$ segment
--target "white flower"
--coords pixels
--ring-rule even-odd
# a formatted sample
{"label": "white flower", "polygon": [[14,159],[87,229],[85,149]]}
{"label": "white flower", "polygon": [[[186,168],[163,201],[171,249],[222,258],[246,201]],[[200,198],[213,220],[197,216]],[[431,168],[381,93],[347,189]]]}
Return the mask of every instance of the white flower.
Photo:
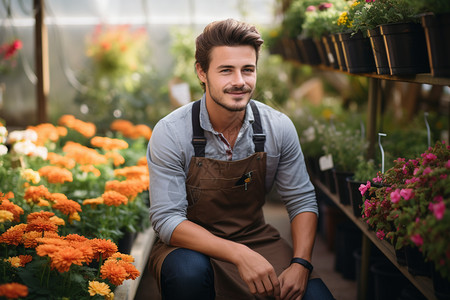
{"label": "white flower", "polygon": [[0,127],[0,144],[1,144],[5,143],[6,137],[8,133],[7,129],[5,128],[7,127],[1,126]]}
{"label": "white flower", "polygon": [[305,130],[303,131],[303,135],[305,139],[306,142],[310,142],[314,141],[316,137],[315,135],[315,131],[314,127],[310,126]]}
{"label": "white flower", "polygon": [[29,141],[34,142],[36,141],[38,137],[37,133],[33,130],[29,129],[25,130],[17,130],[10,133],[8,139],[9,142],[12,143],[23,141]]}
{"label": "white flower", "polygon": [[13,150],[17,153],[21,155],[29,155],[29,154],[34,152],[36,148],[36,145],[30,141],[29,140],[25,140],[25,141],[15,143],[13,147]]}
{"label": "white flower", "polygon": [[37,146],[30,154],[31,156],[35,156],[40,157],[45,160],[47,159],[48,151],[49,150],[45,147],[41,146]]}
{"label": "white flower", "polygon": [[8,148],[4,145],[0,145],[0,156],[2,156],[8,153]]}

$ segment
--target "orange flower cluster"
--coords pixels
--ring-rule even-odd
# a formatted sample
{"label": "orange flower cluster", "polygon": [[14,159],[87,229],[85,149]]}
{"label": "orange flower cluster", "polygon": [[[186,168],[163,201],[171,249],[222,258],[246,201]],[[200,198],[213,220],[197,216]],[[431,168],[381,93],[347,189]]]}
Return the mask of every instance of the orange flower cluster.
{"label": "orange flower cluster", "polygon": [[102,197],[100,197],[91,199],[86,199],[83,201],[83,205],[91,205],[91,209],[92,208],[94,209],[97,205],[102,204],[104,204],[104,201]]}
{"label": "orange flower cluster", "polygon": [[94,123],[89,122],[85,122],[81,120],[77,119],[72,115],[64,115],[59,119],[58,123],[59,125],[68,127],[80,133],[84,136],[89,138],[90,137],[94,136],[96,132],[96,127]]}
{"label": "orange flower cluster", "polygon": [[76,162],[73,158],[69,158],[52,152],[49,152],[47,156],[47,160],[53,165],[54,165],[69,169],[73,169],[75,167],[76,163]]}
{"label": "orange flower cluster", "polygon": [[41,168],[38,171],[41,177],[45,177],[49,183],[56,184],[61,184],[65,182],[72,182],[73,178],[72,174],[69,170],[55,166],[45,166]]}
{"label": "orange flower cluster", "polygon": [[119,119],[114,121],[113,121],[110,126],[111,130],[121,132],[124,136],[132,139],[136,139],[140,137],[143,137],[148,140],[151,138],[152,132],[151,128],[149,126],[142,124],[135,125],[131,122],[127,120]]}
{"label": "orange flower cluster", "polygon": [[16,283],[6,283],[0,285],[0,297],[3,297],[7,299],[16,299],[26,297],[28,296],[28,287],[22,284]]}
{"label": "orange flower cluster", "polygon": [[119,153],[114,151],[110,151],[105,154],[105,156],[107,159],[111,159],[113,162],[114,166],[116,166],[116,167],[124,163],[125,163],[125,161],[124,157],[119,154]]}
{"label": "orange flower cluster", "polygon": [[81,212],[81,208],[80,204],[75,201],[68,199],[67,198],[64,194],[57,193],[53,193],[52,195],[52,199],[55,203],[51,207],[60,211],[65,215],[70,216],[77,213],[77,212]]}
{"label": "orange flower cluster", "polygon": [[34,143],[39,146],[44,146],[47,141],[55,142],[59,140],[60,137],[68,135],[67,134],[67,128],[59,126],[54,126],[53,124],[49,123],[43,123],[36,126],[29,126],[28,129],[32,129],[36,132],[38,136],[37,141]]}
{"label": "orange flower cluster", "polygon": [[10,257],[7,259],[4,260],[11,263],[10,264],[14,267],[23,267],[28,263],[32,261],[32,256],[30,255],[20,255],[18,256]]}
{"label": "orange flower cluster", "polygon": [[126,205],[128,202],[128,198],[120,193],[115,191],[107,191],[102,195],[103,203],[109,206],[115,206]]}
{"label": "orange flower cluster", "polygon": [[20,217],[23,213],[24,215],[24,210],[20,207],[13,203],[7,199],[3,198],[0,197],[0,210],[4,210],[12,213],[13,215],[13,220],[14,222],[18,222],[20,221]]}
{"label": "orange flower cluster", "polygon": [[99,177],[101,174],[100,170],[96,168],[92,165],[81,165],[80,168],[80,170],[86,173],[90,173],[89,172],[94,174],[94,176]]}
{"label": "orange flower cluster", "polygon": [[139,193],[141,193],[149,187],[149,180],[145,181],[145,180],[130,179],[128,180],[121,181],[115,180],[106,182],[105,187],[105,191],[115,191],[127,197],[131,200],[135,198]]}
{"label": "orange flower cluster", "polygon": [[105,150],[112,150],[127,149],[129,145],[126,141],[119,139],[112,139],[114,138],[96,136],[92,138],[90,142],[94,147],[101,148]]}
{"label": "orange flower cluster", "polygon": [[147,166],[142,166],[136,165],[138,166],[133,166],[127,167],[120,169],[115,169],[113,174],[117,177],[124,177],[128,179],[136,179],[146,181],[149,177],[149,172]]}
{"label": "orange flower cluster", "polygon": [[78,163],[84,165],[93,165],[104,164],[107,162],[107,158],[99,153],[94,149],[84,146],[78,143],[68,141],[63,148],[63,150],[66,154],[66,157],[74,159]]}
{"label": "orange flower cluster", "polygon": [[117,286],[122,284],[124,280],[130,279],[135,280],[140,274],[140,273],[131,262],[135,260],[130,261],[130,256],[118,253],[107,259],[101,268],[100,272],[103,279],[107,279],[113,284]]}
{"label": "orange flower cluster", "polygon": [[25,192],[24,199],[28,202],[32,202],[36,204],[38,204],[43,200],[51,198],[51,194],[48,190],[44,185],[40,185],[40,186],[29,186]]}
{"label": "orange flower cluster", "polygon": [[141,157],[137,162],[137,165],[140,166],[144,166],[148,167],[148,165],[146,156]]}

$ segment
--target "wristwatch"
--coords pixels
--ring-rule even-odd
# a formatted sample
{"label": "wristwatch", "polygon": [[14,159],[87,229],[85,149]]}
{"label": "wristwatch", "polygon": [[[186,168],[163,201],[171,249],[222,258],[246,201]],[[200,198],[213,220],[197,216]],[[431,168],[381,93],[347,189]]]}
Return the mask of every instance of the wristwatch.
{"label": "wristwatch", "polygon": [[291,264],[296,263],[300,264],[305,267],[305,268],[309,270],[309,272],[312,272],[313,268],[312,264],[308,261],[304,259],[296,257],[295,257],[291,259]]}

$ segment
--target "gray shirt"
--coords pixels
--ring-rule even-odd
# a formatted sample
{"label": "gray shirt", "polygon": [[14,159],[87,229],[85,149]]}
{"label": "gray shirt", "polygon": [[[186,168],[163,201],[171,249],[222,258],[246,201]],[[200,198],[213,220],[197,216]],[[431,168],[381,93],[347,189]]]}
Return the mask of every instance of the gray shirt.
{"label": "gray shirt", "polygon": [[[172,233],[177,226],[186,219],[187,201],[185,184],[191,158],[195,155],[192,143],[192,102],[172,112],[157,123],[153,130],[147,153],[147,157],[150,174],[150,217],[154,230],[165,243],[169,244]],[[270,191],[274,183],[281,198],[286,207],[291,220],[298,214],[302,212],[313,212],[318,214],[318,208],[314,188],[307,173],[297,133],[292,121],[284,114],[262,103],[255,101],[260,112],[263,131],[266,136],[265,149],[267,156],[266,179],[266,192]],[[213,129],[207,112],[204,95],[201,100],[200,113],[200,125],[204,130],[207,141],[205,152],[205,157],[220,160],[227,160],[226,147],[220,134]],[[232,160],[239,160],[254,154],[253,129],[251,125],[254,121],[254,117],[251,107],[247,105],[244,122],[239,133],[232,152]]]}

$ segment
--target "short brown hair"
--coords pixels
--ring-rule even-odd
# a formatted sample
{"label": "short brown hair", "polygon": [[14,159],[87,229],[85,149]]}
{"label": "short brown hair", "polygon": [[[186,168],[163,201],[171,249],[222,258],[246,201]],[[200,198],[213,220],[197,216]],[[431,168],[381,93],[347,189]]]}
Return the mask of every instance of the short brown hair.
{"label": "short brown hair", "polygon": [[248,45],[253,47],[256,52],[256,61],[258,61],[260,47],[263,43],[263,40],[260,34],[254,26],[249,24],[232,19],[227,19],[222,21],[216,21],[211,23],[206,26],[201,34],[196,38],[196,50],[195,54],[196,64],[199,64],[203,71],[207,72],[210,62],[210,54],[213,48],[217,46],[237,46]]}

